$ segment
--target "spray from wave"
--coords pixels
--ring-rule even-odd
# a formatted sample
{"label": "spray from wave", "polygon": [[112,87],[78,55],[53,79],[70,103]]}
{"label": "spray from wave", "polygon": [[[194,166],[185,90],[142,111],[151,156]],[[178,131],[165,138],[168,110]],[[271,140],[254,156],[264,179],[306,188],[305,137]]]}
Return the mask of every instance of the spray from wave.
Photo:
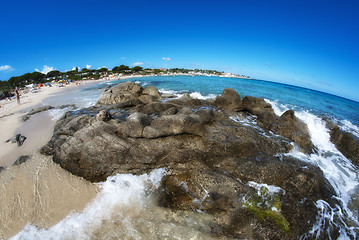
{"label": "spray from wave", "polygon": [[[165,172],[164,168],[152,171],[149,175],[136,176],[129,174],[118,174],[108,178],[106,182],[100,183],[101,191],[90,205],[81,213],[74,213],[69,215],[63,220],[54,226],[47,229],[39,229],[34,226],[28,225],[11,240],[29,239],[91,239],[92,235],[100,228],[104,221],[108,220],[117,212],[125,218],[126,216],[124,212],[130,208],[134,211],[141,209],[145,203],[144,199],[155,189],[159,186],[160,181]],[[123,219],[124,225],[128,219]]]}
{"label": "spray from wave", "polygon": [[50,239],[54,240],[75,239],[212,239],[207,233],[209,232],[209,221],[205,214],[179,212],[175,213],[170,210],[157,207],[155,203],[155,191],[159,186],[161,179],[166,173],[165,169],[157,169],[148,174],[137,176],[129,174],[119,174],[109,177],[105,182],[98,184],[101,190],[91,204],[90,203],[82,213],[73,213],[69,215],[59,223],[47,229],[41,229],[34,226],[28,225],[20,232],[10,240],[15,240]]}
{"label": "spray from wave", "polygon": [[[335,206],[331,206],[326,202],[322,200],[317,201],[316,205],[318,209],[318,214],[317,221],[312,230],[301,238],[305,239],[312,235],[316,238],[325,233],[330,239],[330,229],[336,227],[340,231],[339,239],[356,239],[359,233],[359,224],[357,208],[355,205],[359,195],[359,180],[358,169],[341,152],[337,150],[335,146],[330,140],[329,130],[326,127],[324,120],[308,111],[304,110],[298,111],[294,113],[299,119],[306,123],[313,143],[317,148],[317,153],[307,155],[300,152],[294,148],[292,152],[288,154],[300,160],[309,162],[318,167],[323,171],[324,175],[333,187],[336,192],[337,196],[333,196],[341,203]],[[265,100],[271,104],[276,114],[280,115],[290,108],[286,105],[280,104],[269,100]]]}

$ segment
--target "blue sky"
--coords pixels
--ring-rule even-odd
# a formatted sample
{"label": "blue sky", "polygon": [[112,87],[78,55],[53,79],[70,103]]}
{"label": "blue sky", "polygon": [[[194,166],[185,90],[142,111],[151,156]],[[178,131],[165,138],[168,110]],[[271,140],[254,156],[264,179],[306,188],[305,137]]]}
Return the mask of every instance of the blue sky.
{"label": "blue sky", "polygon": [[12,76],[21,75],[28,72],[56,69],[61,71],[70,70],[74,67],[86,67],[97,68],[105,66],[109,68],[123,64],[128,65],[138,64],[145,68],[174,67],[212,69],[247,75],[255,78],[291,84],[323,91],[359,101],[359,1],[346,0],[342,1],[321,0],[313,1],[276,0],[190,1],[111,1],[105,0],[65,1],[23,1],[1,1],[0,14],[1,29],[0,40],[0,80],[7,80]]}

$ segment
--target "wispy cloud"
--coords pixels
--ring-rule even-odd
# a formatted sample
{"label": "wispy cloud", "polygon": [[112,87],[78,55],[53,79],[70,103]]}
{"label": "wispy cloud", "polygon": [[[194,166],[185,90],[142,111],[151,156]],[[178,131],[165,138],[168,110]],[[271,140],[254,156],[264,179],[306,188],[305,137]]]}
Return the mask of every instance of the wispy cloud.
{"label": "wispy cloud", "polygon": [[169,57],[162,57],[162,60],[166,61],[170,61],[172,59]]}
{"label": "wispy cloud", "polygon": [[126,58],[125,57],[121,57],[122,60]]}
{"label": "wispy cloud", "polygon": [[93,66],[87,64],[86,67],[88,69],[89,69]]}
{"label": "wispy cloud", "polygon": [[43,69],[41,70],[40,70],[36,68],[35,67],[35,71],[40,72],[44,74],[46,74],[51,71],[56,70],[55,68],[47,66],[48,65],[44,65]]}
{"label": "wispy cloud", "polygon": [[133,66],[140,66],[144,64],[143,62],[136,62],[131,65]]}
{"label": "wispy cloud", "polygon": [[7,71],[5,72],[16,70],[14,68],[9,65],[3,65],[5,66],[0,66],[0,71]]}

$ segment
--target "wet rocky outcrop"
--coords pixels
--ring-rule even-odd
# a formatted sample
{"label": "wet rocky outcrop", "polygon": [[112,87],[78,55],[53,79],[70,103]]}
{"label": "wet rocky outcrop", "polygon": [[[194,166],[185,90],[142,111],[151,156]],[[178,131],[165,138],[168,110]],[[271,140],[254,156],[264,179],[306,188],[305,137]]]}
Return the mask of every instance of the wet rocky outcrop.
{"label": "wet rocky outcrop", "polygon": [[[51,141],[40,150],[43,154],[52,155],[54,161],[72,173],[94,182],[105,180],[108,176],[118,173],[144,174],[158,168],[166,168],[167,174],[162,180],[158,193],[158,205],[176,211],[198,211],[212,216],[211,234],[216,237],[259,239],[296,239],[310,230],[316,220],[317,212],[315,202],[320,199],[334,205],[334,191],[319,169],[307,163],[300,162],[282,154],[291,151],[293,141],[306,153],[313,151],[313,145],[310,140],[306,125],[296,118],[293,111],[289,111],[278,117],[274,113],[272,107],[261,98],[246,97],[242,99],[233,89],[225,89],[222,95],[210,100],[193,99],[188,94],[181,98],[163,101],[164,97],[153,87],[142,88],[137,83],[127,82],[105,90],[101,95],[96,106],[79,111],[69,112],[57,122]],[[258,125],[244,124],[240,121],[248,118],[256,119]],[[330,234],[336,237],[336,228]]]}
{"label": "wet rocky outcrop", "polygon": [[351,133],[341,130],[338,125],[326,118],[324,118],[326,125],[329,130],[330,138],[331,142],[334,143],[338,150],[345,156],[352,161],[355,165],[359,166],[359,139]]}
{"label": "wet rocky outcrop", "polygon": [[142,103],[146,104],[151,102],[160,100],[161,97],[157,89],[151,86],[147,87],[144,89],[139,85],[133,82],[124,82],[126,83],[119,84],[111,88],[108,88],[104,90],[99,98],[97,105],[125,104],[127,106],[134,106]]}

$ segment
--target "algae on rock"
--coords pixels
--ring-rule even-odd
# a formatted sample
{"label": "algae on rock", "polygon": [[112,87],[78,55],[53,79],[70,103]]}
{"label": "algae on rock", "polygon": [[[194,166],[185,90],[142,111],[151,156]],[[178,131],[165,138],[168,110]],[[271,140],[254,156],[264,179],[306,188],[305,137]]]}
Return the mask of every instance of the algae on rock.
{"label": "algae on rock", "polygon": [[261,220],[266,221],[268,218],[274,220],[277,224],[284,232],[289,233],[290,229],[289,223],[286,219],[281,212],[281,202],[280,193],[282,190],[280,187],[270,186],[266,184],[258,184],[254,182],[249,182],[249,185],[255,188],[258,191],[246,199],[246,197],[243,201],[243,205],[251,211],[255,216]]}

